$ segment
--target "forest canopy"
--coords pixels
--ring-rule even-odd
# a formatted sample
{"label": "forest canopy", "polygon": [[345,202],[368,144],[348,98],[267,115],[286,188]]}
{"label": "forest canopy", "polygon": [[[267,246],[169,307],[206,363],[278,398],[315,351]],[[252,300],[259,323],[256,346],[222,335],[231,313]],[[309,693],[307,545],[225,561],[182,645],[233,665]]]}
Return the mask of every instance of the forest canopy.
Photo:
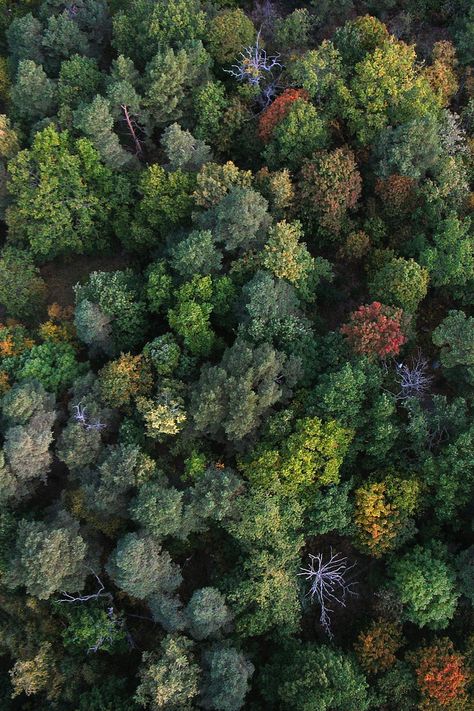
{"label": "forest canopy", "polygon": [[0,709],[11,711],[473,711],[474,693],[474,6],[470,0],[310,0],[305,4],[218,0],[0,0]]}

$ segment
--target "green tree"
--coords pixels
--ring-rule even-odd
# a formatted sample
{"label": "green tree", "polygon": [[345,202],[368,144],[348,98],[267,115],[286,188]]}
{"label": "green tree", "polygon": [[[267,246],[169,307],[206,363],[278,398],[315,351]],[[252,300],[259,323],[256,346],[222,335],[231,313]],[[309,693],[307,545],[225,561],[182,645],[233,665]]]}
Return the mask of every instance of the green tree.
{"label": "green tree", "polygon": [[421,265],[427,268],[430,274],[430,281],[434,287],[441,287],[445,286],[451,289],[458,287],[462,290],[468,283],[474,279],[474,249],[472,237],[470,220],[461,221],[454,213],[440,223],[433,235],[432,241],[425,240],[420,252],[419,260]]}
{"label": "green tree", "polygon": [[367,711],[371,706],[367,682],[363,674],[352,657],[336,649],[323,645],[318,645],[291,640],[282,645],[281,649],[274,654],[267,666],[263,668],[261,684],[264,698],[277,709],[293,708],[297,711],[331,711],[336,708],[340,711]]}
{"label": "green tree", "polygon": [[84,138],[72,143],[67,132],[58,133],[53,126],[49,126],[35,136],[31,149],[22,150],[8,165],[10,179],[8,188],[12,201],[6,216],[10,241],[28,243],[34,255],[44,259],[64,254],[79,253],[102,247],[106,244],[111,225],[109,221],[112,209],[118,207],[113,198],[112,172],[101,164],[97,153],[90,142]]}
{"label": "green tree", "polygon": [[141,174],[138,188],[140,199],[137,205],[129,233],[122,236],[122,241],[131,248],[141,250],[149,248],[159,244],[166,235],[179,225],[181,226],[189,220],[193,204],[191,195],[194,187],[194,179],[192,175],[179,170],[167,172],[159,164],[154,164]]}
{"label": "green tree", "polygon": [[[101,317],[100,329],[96,337],[92,342],[111,355],[117,355],[121,352],[132,349],[143,340],[146,333],[145,304],[142,299],[140,279],[129,269],[123,271],[107,272],[91,272],[85,285],[77,284],[74,288],[76,303],[79,316],[76,312],[76,326],[78,330],[78,336],[87,343],[91,343],[91,327],[97,329],[94,319],[98,313]],[[84,301],[97,306],[100,310],[91,309],[89,305],[85,315],[80,306]]]}
{"label": "green tree", "polygon": [[418,70],[416,64],[416,56],[414,48],[401,42],[387,41],[376,48],[355,65],[353,78],[349,84],[350,91],[342,107],[352,130],[361,144],[366,145],[375,139],[380,131],[390,125],[399,125],[413,119],[436,113],[441,107],[441,103],[427,80]]}
{"label": "green tree", "polygon": [[427,627],[431,629],[444,629],[449,623],[455,612],[459,595],[456,584],[455,572],[450,563],[446,547],[441,543],[434,541],[428,547],[416,546],[400,558],[391,559],[388,572],[392,580],[391,585],[404,606],[404,618],[420,627]]}
{"label": "green tree", "polygon": [[205,229],[211,229],[217,243],[223,244],[225,250],[230,251],[238,249],[245,250],[261,241],[265,230],[268,226],[270,219],[268,213],[268,202],[256,191],[248,187],[232,186],[227,194],[223,196],[215,208],[209,210],[196,218]]}
{"label": "green tree", "polygon": [[469,317],[462,311],[450,310],[445,318],[432,333],[432,340],[435,345],[440,348],[440,360],[443,367],[450,376],[462,378],[470,384],[474,384],[474,317]]}
{"label": "green tree", "polygon": [[203,666],[203,673],[200,702],[203,708],[218,711],[238,711],[244,706],[246,693],[250,690],[249,680],[254,671],[254,666],[246,658],[243,653],[230,646],[219,644],[212,647],[204,652],[202,660]]}
{"label": "green tree", "polygon": [[256,34],[255,28],[252,22],[245,14],[241,8],[234,9],[224,9],[212,19],[209,25],[207,40],[211,56],[215,59],[218,64],[227,64],[237,59],[237,55],[244,48],[252,45],[254,41]]}
{"label": "green tree", "polygon": [[171,248],[171,266],[181,277],[191,279],[195,274],[204,275],[208,275],[221,270],[223,254],[216,247],[213,235],[210,230],[195,230]]}
{"label": "green tree", "polygon": [[17,383],[2,397],[1,406],[5,425],[3,449],[0,453],[0,469],[2,474],[0,492],[0,497],[3,501],[19,499],[31,495],[39,482],[45,482],[52,460],[50,449],[53,439],[52,427],[56,418],[54,397],[48,394],[40,383],[32,380],[21,383]]}
{"label": "green tree", "polygon": [[14,72],[16,71],[21,61],[25,60],[29,60],[40,66],[44,59],[41,43],[43,28],[42,23],[30,12],[21,17],[15,17],[9,25],[6,34],[9,52],[9,59]]}
{"label": "green tree", "polygon": [[53,115],[56,109],[56,87],[54,82],[48,78],[42,66],[36,64],[30,60],[22,60],[19,65],[16,80],[11,90],[11,98],[13,115],[27,127],[40,120]]}
{"label": "green tree", "polygon": [[300,167],[304,159],[308,159],[316,151],[325,147],[328,142],[328,131],[325,121],[316,107],[303,99],[297,99],[293,103],[285,118],[275,127],[271,141],[266,148],[263,155],[270,168],[286,167],[295,170]]}
{"label": "green tree", "polygon": [[229,608],[227,607],[224,595],[217,588],[208,587],[195,590],[184,612],[190,634],[194,639],[199,640],[214,638],[227,629],[232,618]]}
{"label": "green tree", "polygon": [[196,431],[211,437],[220,439],[225,435],[228,439],[238,441],[257,428],[262,418],[272,406],[283,399],[293,383],[296,374],[293,368],[297,363],[266,344],[256,347],[251,346],[243,340],[238,340],[225,353],[219,366],[204,365],[201,371],[201,375],[192,395],[190,409]]}
{"label": "green tree", "polygon": [[426,296],[428,289],[429,275],[428,270],[422,267],[413,259],[408,260],[401,257],[393,257],[382,266],[372,277],[369,283],[369,291],[371,298],[378,300],[386,304],[397,306],[410,313],[415,312],[419,304]]}
{"label": "green tree", "polygon": [[158,541],[149,535],[130,533],[124,536],[118,541],[117,546],[109,558],[106,567],[107,571],[119,588],[128,594],[139,599],[144,599],[155,593],[173,593],[180,584],[182,579],[179,567],[173,563],[168,552],[163,551]]}
{"label": "green tree", "polygon": [[146,706],[153,711],[192,711],[193,703],[199,693],[200,669],[194,657],[194,645],[192,641],[183,636],[175,635],[168,635],[161,643],[159,653],[144,653],[142,666],[139,672],[140,681],[135,698],[140,705]]}
{"label": "green tree", "polygon": [[22,519],[19,523],[6,582],[9,587],[14,588],[24,586],[29,594],[44,600],[49,598],[56,592],[64,590],[74,593],[82,590],[88,572],[85,563],[87,545],[79,533],[79,524],[70,518],[61,525],[61,521],[49,523],[38,521],[30,521]]}
{"label": "green tree", "polygon": [[110,110],[109,102],[102,96],[96,95],[92,102],[82,106],[74,112],[73,120],[75,128],[83,133],[95,147],[105,164],[111,169],[119,170],[130,166],[133,161],[133,155],[127,151],[121,146],[119,138],[113,129],[114,125],[114,120]]}
{"label": "green tree", "polygon": [[187,130],[183,130],[179,124],[173,123],[164,130],[161,140],[169,162],[169,168],[172,170],[180,169],[189,171],[198,170],[204,164],[210,161],[212,156],[210,147],[202,141],[194,138],[192,134]]}
{"label": "green tree", "polygon": [[142,66],[148,61],[164,46],[172,46],[178,49],[190,41],[201,39],[204,34],[206,26],[206,17],[197,0],[173,0],[169,3],[165,0],[133,0],[113,16],[113,44],[118,53],[130,58],[135,62]]}
{"label": "green tree", "polygon": [[83,365],[76,360],[75,350],[69,343],[49,341],[42,344],[33,346],[21,356],[18,370],[16,374],[18,380],[38,380],[47,390],[57,393],[68,387],[83,371]]}
{"label": "green tree", "polygon": [[102,84],[102,75],[95,59],[75,54],[69,59],[61,63],[57,86],[58,101],[61,108],[66,107],[71,110],[76,109],[83,103],[89,103],[96,95]]}
{"label": "green tree", "polygon": [[86,55],[90,54],[90,49],[87,37],[81,30],[78,24],[73,19],[67,11],[56,15],[50,15],[47,20],[42,37],[42,47],[45,58],[44,63],[50,74],[57,74],[62,61],[70,58],[73,54]]}
{"label": "green tree", "polygon": [[37,268],[30,253],[11,247],[6,247],[0,255],[0,301],[4,306],[8,315],[14,318],[26,319],[36,316],[44,305],[46,294],[46,285]]}

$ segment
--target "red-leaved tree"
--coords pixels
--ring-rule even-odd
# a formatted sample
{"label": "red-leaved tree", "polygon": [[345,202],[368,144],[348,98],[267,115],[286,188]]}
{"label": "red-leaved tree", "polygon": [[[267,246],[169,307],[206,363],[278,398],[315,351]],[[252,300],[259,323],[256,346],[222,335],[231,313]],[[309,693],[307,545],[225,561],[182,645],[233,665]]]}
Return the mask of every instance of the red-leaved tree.
{"label": "red-leaved tree", "polygon": [[260,138],[264,143],[268,143],[271,139],[275,128],[287,115],[293,103],[298,99],[303,99],[307,100],[309,97],[308,93],[302,89],[292,89],[287,89],[271,103],[261,115],[259,122],[259,126],[258,133]]}
{"label": "red-leaved tree", "polygon": [[447,638],[442,638],[434,644],[423,649],[420,654],[416,673],[418,686],[423,699],[421,707],[427,709],[448,708],[452,707],[454,701],[459,701],[465,697],[468,678],[463,656],[454,650],[452,642]]}
{"label": "red-leaved tree", "polygon": [[383,358],[397,355],[401,347],[407,340],[402,328],[403,314],[402,309],[387,306],[376,301],[369,305],[363,305],[350,315],[349,322],[341,327],[340,332],[347,337],[352,347],[356,353],[372,357],[377,356]]}

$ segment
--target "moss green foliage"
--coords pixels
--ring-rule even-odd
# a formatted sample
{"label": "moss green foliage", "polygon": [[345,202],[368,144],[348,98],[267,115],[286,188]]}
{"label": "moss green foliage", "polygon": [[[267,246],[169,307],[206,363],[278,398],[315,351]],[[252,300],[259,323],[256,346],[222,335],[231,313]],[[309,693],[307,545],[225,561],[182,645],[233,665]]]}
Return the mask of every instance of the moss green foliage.
{"label": "moss green foliage", "polygon": [[470,0],[312,0],[308,3],[183,0],[0,0],[0,708],[8,711],[467,711],[473,708],[474,286],[474,18]]}

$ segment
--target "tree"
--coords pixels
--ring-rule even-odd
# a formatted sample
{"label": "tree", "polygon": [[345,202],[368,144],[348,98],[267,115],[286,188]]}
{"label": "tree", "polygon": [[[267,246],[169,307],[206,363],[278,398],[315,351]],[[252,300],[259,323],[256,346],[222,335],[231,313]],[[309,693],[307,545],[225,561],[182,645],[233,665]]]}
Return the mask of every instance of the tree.
{"label": "tree", "polygon": [[119,587],[129,595],[143,600],[154,593],[173,593],[179,585],[182,579],[179,567],[173,563],[168,552],[163,551],[158,541],[151,536],[137,533],[128,533],[119,540],[116,548],[109,558],[106,567],[108,573]]}
{"label": "tree", "polygon": [[58,101],[61,108],[60,111],[66,108],[71,111],[78,108],[82,103],[86,104],[92,101],[97,94],[102,84],[102,75],[98,67],[97,61],[92,58],[75,54],[69,59],[62,62],[60,68],[57,86]]}
{"label": "tree", "polygon": [[437,116],[429,115],[422,118],[415,119],[396,127],[388,127],[381,132],[377,140],[375,152],[378,159],[377,174],[386,179],[391,175],[396,174],[416,180],[424,179],[429,171],[432,171],[443,152],[443,145],[440,122]]}
{"label": "tree", "polygon": [[113,355],[114,351],[114,347],[112,339],[112,328],[111,324],[112,318],[104,313],[101,309],[98,304],[92,302],[87,299],[82,299],[76,306],[74,313],[74,324],[78,338],[90,348],[91,356],[98,352],[103,352],[108,355]]}
{"label": "tree", "polygon": [[400,625],[394,622],[380,619],[372,622],[368,629],[361,632],[358,637],[355,647],[356,653],[362,667],[368,673],[375,674],[386,671],[392,667],[396,662],[396,654],[402,645],[403,641]]}
{"label": "tree", "polygon": [[141,67],[148,61],[164,46],[179,48],[188,43],[201,38],[204,34],[206,26],[206,17],[199,4],[196,0],[173,0],[169,2],[162,0],[155,2],[148,0],[132,0],[124,9],[120,8],[113,18],[113,38],[112,43],[118,53],[130,58]]}
{"label": "tree", "polygon": [[18,380],[38,380],[47,390],[57,393],[70,386],[75,379],[83,372],[83,365],[76,360],[76,354],[74,349],[69,343],[48,341],[42,344],[33,346],[22,354],[16,376]]}
{"label": "tree", "polygon": [[445,546],[435,541],[428,547],[416,546],[401,557],[391,560],[389,568],[389,574],[392,580],[392,586],[404,606],[404,615],[405,619],[416,624],[420,627],[427,627],[431,629],[444,629],[452,618],[455,612],[459,593],[456,587],[455,573],[450,564]]}
{"label": "tree", "polygon": [[91,103],[81,105],[74,113],[73,120],[75,128],[82,132],[93,144],[105,164],[111,169],[119,170],[131,165],[134,156],[121,146],[117,135],[113,130],[114,120],[110,110],[110,105],[108,100],[97,94]]}
{"label": "tree", "polygon": [[[206,365],[202,367],[200,378],[192,394],[190,410],[196,431],[218,439],[224,435],[231,440],[238,441],[257,428],[268,409],[282,399],[286,390],[293,382],[291,375],[292,360],[265,344],[254,348],[242,340],[238,340],[225,353],[219,366]],[[288,372],[286,384],[279,386],[278,381],[283,381],[284,372]]]}
{"label": "tree", "polygon": [[275,129],[278,125],[288,114],[294,101],[301,99],[308,99],[308,94],[305,90],[299,89],[293,89],[289,88],[284,90],[284,92],[273,101],[260,115],[258,133],[262,142],[267,143],[271,140]]}
{"label": "tree", "polygon": [[[12,201],[6,216],[10,241],[28,243],[34,255],[45,259],[64,254],[80,253],[105,246],[110,228],[109,216],[112,209],[121,210],[113,197],[112,172],[101,164],[97,153],[90,142],[84,139],[72,142],[67,132],[58,133],[53,126],[49,126],[36,134],[31,148],[20,151],[8,166],[10,178],[8,188]],[[120,189],[120,180],[115,186]]]}
{"label": "tree", "polygon": [[158,394],[153,398],[137,397],[137,409],[144,419],[145,427],[145,432],[149,437],[157,439],[161,441],[167,436],[174,436],[178,434],[184,426],[187,418],[184,406],[184,400],[170,386],[166,386],[159,389]]}
{"label": "tree", "polygon": [[305,159],[309,158],[315,152],[325,147],[328,142],[328,131],[326,123],[316,107],[302,98],[297,98],[291,105],[286,115],[274,128],[272,134],[272,139],[265,148],[263,155],[270,168],[288,167],[296,171]]}
{"label": "tree", "polygon": [[212,274],[221,270],[223,254],[216,247],[213,234],[210,230],[195,230],[171,248],[171,264],[173,268],[181,277],[191,279],[195,274],[204,275]]}
{"label": "tree", "polygon": [[42,23],[30,12],[21,17],[15,17],[9,25],[6,34],[8,45],[10,62],[14,73],[18,68],[20,62],[24,60],[29,60],[38,65],[42,64],[44,58],[41,43],[43,28]]}
{"label": "tree", "polygon": [[252,184],[252,172],[239,169],[231,160],[223,164],[211,163],[204,164],[196,177],[196,188],[193,194],[193,198],[197,206],[207,209],[218,205],[231,189],[235,187],[249,188]]}
{"label": "tree", "polygon": [[5,159],[10,160],[19,150],[19,139],[17,131],[14,130],[11,124],[9,117],[3,114],[0,114],[0,156]]}
{"label": "tree", "polygon": [[129,353],[123,354],[116,360],[108,362],[99,373],[99,385],[103,402],[111,407],[129,407],[134,399],[150,394],[153,384],[153,378],[147,362],[140,356],[133,356]]}
{"label": "tree", "polygon": [[[77,284],[74,288],[76,303],[76,325],[79,337],[84,339],[86,343],[91,343],[91,325],[97,330],[99,326],[93,322],[98,312],[101,317],[98,336],[93,341],[94,345],[100,346],[111,355],[117,355],[121,352],[132,349],[143,340],[146,332],[145,303],[142,299],[140,279],[129,269],[123,271],[107,272],[91,272],[85,285]],[[82,309],[81,304],[85,301],[96,306],[101,310],[92,309],[88,306],[86,314]]]}
{"label": "tree", "polygon": [[141,250],[155,246],[170,232],[178,225],[182,226],[191,217],[192,201],[191,195],[194,185],[193,175],[179,170],[167,172],[158,164],[152,164],[140,177],[138,189],[140,197],[130,228],[130,234],[122,236],[122,241],[131,248]]}
{"label": "tree", "polygon": [[443,367],[448,373],[460,376],[470,384],[474,383],[474,372],[472,368],[474,364],[474,317],[469,317],[462,311],[450,310],[445,318],[432,333],[432,340],[435,345],[440,348],[440,360]]}
{"label": "tree", "polygon": [[15,117],[29,127],[37,121],[53,115],[56,108],[56,90],[55,83],[48,78],[42,66],[36,64],[30,60],[22,60],[19,65],[16,80],[11,90],[11,101]]}
{"label": "tree", "polygon": [[194,658],[194,643],[182,635],[169,635],[161,642],[159,654],[144,652],[142,668],[139,673],[140,681],[135,698],[139,704],[148,706],[152,711],[190,711],[193,707],[193,701],[199,693],[200,669]]}
{"label": "tree", "polygon": [[361,192],[362,181],[352,152],[343,148],[338,148],[331,152],[326,151],[317,153],[309,160],[305,162],[300,172],[299,187],[299,197],[301,213],[305,220],[311,225],[315,224],[328,233],[329,239],[334,239],[340,232],[348,211],[355,208]]}
{"label": "tree", "polygon": [[67,11],[56,15],[50,15],[47,20],[43,33],[41,43],[45,59],[44,63],[50,73],[57,74],[62,61],[70,58],[73,54],[86,55],[90,54],[90,49],[87,37],[81,30],[78,24],[73,19]]}
{"label": "tree", "polygon": [[195,590],[184,612],[190,634],[194,639],[199,640],[218,637],[220,632],[227,629],[232,618],[229,608],[227,607],[224,595],[217,588],[208,587]]}
{"label": "tree", "polygon": [[202,661],[203,665],[203,673],[200,702],[203,708],[219,711],[239,711],[244,705],[246,695],[250,688],[249,679],[254,671],[254,667],[241,652],[234,648],[220,644],[212,647],[204,652]]}
{"label": "tree", "polygon": [[268,226],[270,219],[267,211],[269,203],[256,191],[247,187],[234,186],[222,199],[216,207],[200,215],[198,219],[205,229],[211,229],[215,237],[216,242],[223,244],[224,249],[228,251],[248,249],[262,239],[262,234]]}
{"label": "tree", "polygon": [[1,405],[5,427],[3,450],[0,454],[0,468],[2,472],[1,500],[18,500],[31,494],[38,482],[44,482],[49,471],[52,459],[50,448],[53,438],[52,429],[56,417],[54,396],[49,395],[37,381],[17,383],[2,397]]}
{"label": "tree", "polygon": [[204,164],[210,161],[212,157],[211,149],[208,145],[199,139],[195,139],[189,131],[183,130],[179,124],[175,123],[167,127],[163,133],[161,141],[169,161],[169,166],[171,170],[183,169],[189,171],[198,170]]}
{"label": "tree", "polygon": [[369,283],[369,292],[372,298],[381,300],[385,303],[398,307],[409,313],[415,312],[419,304],[426,296],[428,289],[429,275],[428,270],[422,267],[414,260],[401,257],[394,257],[386,262],[373,275]]}
{"label": "tree", "polygon": [[318,646],[311,643],[302,643],[298,641],[288,640],[271,658],[269,663],[263,669],[261,682],[263,697],[277,709],[292,708],[296,711],[329,711],[336,708],[340,711],[366,711],[371,706],[367,691],[368,687],[365,677],[351,657],[338,650],[322,645]]}
{"label": "tree", "polygon": [[15,318],[31,318],[38,314],[44,304],[46,293],[46,285],[37,268],[30,253],[11,247],[6,247],[0,255],[0,301],[4,306],[8,315]]}
{"label": "tree", "polygon": [[[92,512],[97,514],[103,518],[118,516],[125,517],[132,492],[152,478],[156,472],[156,463],[135,444],[123,443],[106,447],[101,454],[96,470],[92,473],[87,469],[79,472],[84,483],[82,489],[87,507]],[[145,548],[145,544],[137,546],[138,550]]]}
{"label": "tree", "polygon": [[461,592],[472,602],[474,598],[474,546],[470,546],[470,547],[460,552],[456,559],[456,563],[460,585]]}
{"label": "tree", "polygon": [[425,240],[419,259],[421,265],[427,268],[430,274],[430,281],[434,287],[463,288],[474,279],[474,250],[470,233],[471,224],[469,220],[461,221],[454,212],[438,226],[431,241]]}
{"label": "tree", "polygon": [[414,533],[414,526],[411,517],[415,512],[420,500],[420,483],[415,479],[403,479],[389,473],[383,481],[365,484],[355,490],[355,506],[354,521],[358,530],[357,537],[360,545],[376,557],[380,557],[384,552],[394,549]]}
{"label": "tree", "polygon": [[318,47],[292,59],[288,69],[291,76],[298,86],[302,87],[309,97],[317,103],[325,102],[325,110],[331,114],[335,112],[336,105],[332,98],[337,96],[345,73],[342,64],[340,54],[331,41],[324,40]]}
{"label": "tree", "polygon": [[208,30],[208,41],[210,54],[215,59],[218,64],[227,64],[237,59],[237,55],[244,48],[253,44],[256,35],[255,28],[252,22],[245,14],[241,8],[234,9],[224,9],[211,20]]}
{"label": "tree", "polygon": [[353,67],[359,62],[364,59],[367,54],[371,54],[378,48],[382,48],[389,39],[389,34],[385,25],[378,18],[368,15],[364,15],[348,21],[341,27],[336,30],[334,37],[334,44],[341,55],[345,65],[349,67]]}
{"label": "tree", "polygon": [[158,374],[162,376],[171,376],[178,366],[181,354],[181,350],[171,333],[167,333],[154,339],[145,345],[143,352],[144,356],[149,359],[153,367]]}
{"label": "tree", "polygon": [[314,261],[307,249],[306,244],[299,241],[303,235],[301,224],[297,221],[289,223],[284,220],[269,228],[268,238],[264,248],[263,263],[266,268],[273,272],[276,277],[284,279],[297,286],[302,285],[308,277],[314,267]]}
{"label": "tree", "polygon": [[82,590],[87,574],[85,563],[87,545],[79,533],[79,524],[73,519],[67,519],[64,524],[60,521],[50,523],[21,519],[18,525],[15,543],[6,582],[10,588],[24,586],[29,594],[44,600],[49,598],[56,592],[63,590],[74,592]]}
{"label": "tree", "polygon": [[318,418],[305,417],[296,421],[294,431],[278,450],[262,444],[241,464],[246,476],[254,486],[262,489],[275,491],[288,496],[294,496],[300,494],[309,496],[320,486],[339,482],[339,471],[352,438],[352,432],[342,427],[335,421],[324,423]]}
{"label": "tree", "polygon": [[221,131],[223,118],[225,111],[228,107],[228,101],[226,97],[224,85],[218,81],[209,81],[196,88],[193,99],[193,105],[196,121],[195,134],[197,138],[213,145],[218,141]]}
{"label": "tree", "polygon": [[369,53],[355,65],[353,77],[349,85],[350,92],[343,108],[350,127],[361,144],[366,145],[376,138],[381,131],[389,125],[400,125],[412,119],[419,118],[435,113],[440,109],[441,103],[424,76],[419,73],[416,67],[416,56],[414,48],[401,42],[386,41]]}
{"label": "tree", "polygon": [[187,48],[176,51],[170,48],[159,51],[147,65],[145,83],[146,90],[143,100],[143,107],[149,112],[152,124],[158,127],[181,117],[186,106],[187,97],[193,87],[206,77],[210,59],[201,43],[194,43]]}
{"label": "tree", "polygon": [[466,692],[466,687],[468,683],[468,673],[463,656],[454,650],[453,642],[448,638],[441,638],[432,644],[421,648],[415,654],[417,660],[416,675],[418,687],[424,708],[450,708],[453,704],[467,701]]}
{"label": "tree", "polygon": [[348,323],[343,325],[340,330],[342,334],[346,336],[351,346],[357,354],[365,355],[371,358],[376,356],[382,358],[389,356],[398,355],[401,347],[407,340],[403,332],[403,311],[374,301],[371,305],[361,305],[358,310],[352,313]]}
{"label": "tree", "polygon": [[280,279],[274,279],[268,272],[258,271],[252,279],[242,288],[242,299],[244,306],[240,326],[240,331],[243,336],[255,342],[271,342],[286,352],[298,352],[295,345],[309,333],[309,326],[299,307],[299,299],[293,286],[287,282]]}
{"label": "tree", "polygon": [[308,45],[313,22],[312,18],[309,12],[306,8],[298,8],[284,18],[277,18],[275,25],[275,36],[277,46],[287,49],[304,47]]}

